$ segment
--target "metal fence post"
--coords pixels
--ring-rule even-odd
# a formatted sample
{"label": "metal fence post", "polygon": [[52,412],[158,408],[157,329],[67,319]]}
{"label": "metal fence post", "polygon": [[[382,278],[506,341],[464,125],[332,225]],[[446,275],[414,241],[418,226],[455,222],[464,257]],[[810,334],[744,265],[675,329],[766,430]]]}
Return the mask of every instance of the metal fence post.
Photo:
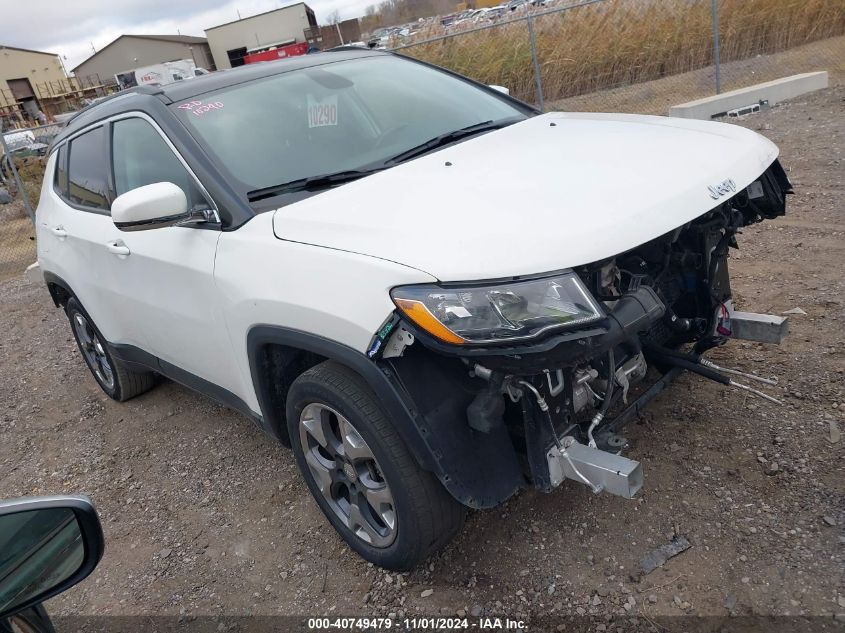
{"label": "metal fence post", "polygon": [[533,66],[536,90],[537,94],[538,106],[541,112],[545,112],[544,103],[544,98],[540,68],[537,52],[535,33],[533,23],[533,18],[530,13],[527,17],[527,23]]}
{"label": "metal fence post", "polygon": [[720,52],[719,29],[718,0],[711,0],[711,10],[713,34],[713,45],[715,69],[715,84],[716,94],[720,94],[721,90],[720,67]]}
{"label": "metal fence post", "polygon": [[546,112],[546,106],[545,99],[543,96],[543,78],[540,72],[540,61],[537,57],[537,39],[534,33],[534,19],[529,12],[527,20],[528,24],[528,39],[531,46],[531,60],[534,64],[534,83],[537,88],[537,105],[540,109],[540,112]]}
{"label": "metal fence post", "polygon": [[17,187],[23,201],[26,212],[33,224],[35,224],[35,217],[26,191],[24,188],[15,164],[14,158],[11,154],[5,141],[4,134],[0,131],[0,144],[2,144],[3,150],[3,156],[9,165]]}

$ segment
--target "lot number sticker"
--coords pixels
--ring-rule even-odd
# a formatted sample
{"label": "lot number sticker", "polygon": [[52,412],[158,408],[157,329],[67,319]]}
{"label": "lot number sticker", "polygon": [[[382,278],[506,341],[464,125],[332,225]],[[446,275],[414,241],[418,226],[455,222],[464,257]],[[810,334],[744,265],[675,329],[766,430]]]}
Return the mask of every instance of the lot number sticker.
{"label": "lot number sticker", "polygon": [[196,116],[201,116],[210,111],[224,109],[224,104],[220,101],[205,103],[199,100],[193,100],[195,101],[186,102],[178,105],[178,108],[185,110]]}
{"label": "lot number sticker", "polygon": [[309,128],[328,126],[336,126],[338,122],[337,94],[328,96],[321,101],[309,94],[307,99],[308,111],[308,124]]}

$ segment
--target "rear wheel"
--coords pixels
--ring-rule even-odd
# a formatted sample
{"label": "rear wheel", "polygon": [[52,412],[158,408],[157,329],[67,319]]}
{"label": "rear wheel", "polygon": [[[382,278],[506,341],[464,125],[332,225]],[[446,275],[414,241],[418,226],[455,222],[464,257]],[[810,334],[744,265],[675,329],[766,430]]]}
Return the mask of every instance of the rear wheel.
{"label": "rear wheel", "polygon": [[288,430],[299,467],[313,496],[332,525],[350,546],[365,559],[383,567],[400,570],[411,569],[447,543],[461,528],[465,513],[464,507],[455,501],[432,474],[420,468],[383,412],[370,388],[358,374],[337,363],[327,361],[303,373],[291,386],[287,401]]}
{"label": "rear wheel", "polygon": [[98,384],[110,398],[122,402],[147,391],[155,385],[155,377],[153,372],[140,372],[129,369],[127,365],[113,357],[99,331],[76,299],[71,298],[66,305],[66,311],[76,341],[81,354]]}

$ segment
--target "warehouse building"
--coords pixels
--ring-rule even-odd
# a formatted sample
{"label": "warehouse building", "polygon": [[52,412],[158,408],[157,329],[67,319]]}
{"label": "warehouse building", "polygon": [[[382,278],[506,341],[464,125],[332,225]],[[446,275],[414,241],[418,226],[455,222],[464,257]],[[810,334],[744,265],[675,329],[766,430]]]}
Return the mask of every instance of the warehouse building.
{"label": "warehouse building", "polygon": [[76,76],[98,76],[104,81],[114,82],[115,75],[143,67],[161,63],[186,59],[193,60],[195,66],[209,70],[215,70],[207,40],[201,37],[178,35],[134,35],[124,34],[72,69]]}
{"label": "warehouse building", "polygon": [[352,43],[359,42],[362,38],[360,22],[357,18],[353,18],[334,24],[324,25],[317,27],[312,27],[305,30],[305,34],[306,40],[311,47],[321,50],[327,50],[334,47]]}
{"label": "warehouse building", "polygon": [[47,110],[46,104],[42,103],[42,99],[50,99],[51,95],[45,87],[66,81],[66,76],[59,57],[51,53],[0,45],[0,116],[24,120],[34,121],[39,110],[43,112]]}
{"label": "warehouse building", "polygon": [[307,4],[302,2],[213,27],[205,30],[208,42],[216,68],[220,70],[243,65],[245,56],[267,50],[305,42],[305,30],[317,26],[315,14]]}

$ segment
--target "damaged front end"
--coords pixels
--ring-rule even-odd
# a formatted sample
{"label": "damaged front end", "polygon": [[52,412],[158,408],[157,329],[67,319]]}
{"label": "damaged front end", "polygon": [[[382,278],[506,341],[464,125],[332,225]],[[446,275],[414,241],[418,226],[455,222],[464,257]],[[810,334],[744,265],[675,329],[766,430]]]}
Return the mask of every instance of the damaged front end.
{"label": "damaged front end", "polygon": [[[737,247],[736,235],[743,226],[785,214],[785,196],[792,188],[777,160],[755,182],[739,192],[730,180],[712,188],[711,197],[720,204],[691,222],[622,254],[556,274],[478,284],[401,287],[393,292],[398,311],[373,339],[369,354],[407,399],[418,431],[433,456],[435,472],[456,498],[471,507],[490,507],[503,501],[519,488],[531,485],[547,492],[569,478],[589,486],[594,492],[604,491],[630,498],[643,484],[641,464],[620,455],[627,442],[618,431],[683,370],[778,401],[735,379],[774,381],[718,367],[700,355],[740,333],[748,317],[732,311],[728,250]],[[652,367],[657,378],[649,386],[631,389],[644,380]],[[782,337],[784,324],[772,322]]]}

